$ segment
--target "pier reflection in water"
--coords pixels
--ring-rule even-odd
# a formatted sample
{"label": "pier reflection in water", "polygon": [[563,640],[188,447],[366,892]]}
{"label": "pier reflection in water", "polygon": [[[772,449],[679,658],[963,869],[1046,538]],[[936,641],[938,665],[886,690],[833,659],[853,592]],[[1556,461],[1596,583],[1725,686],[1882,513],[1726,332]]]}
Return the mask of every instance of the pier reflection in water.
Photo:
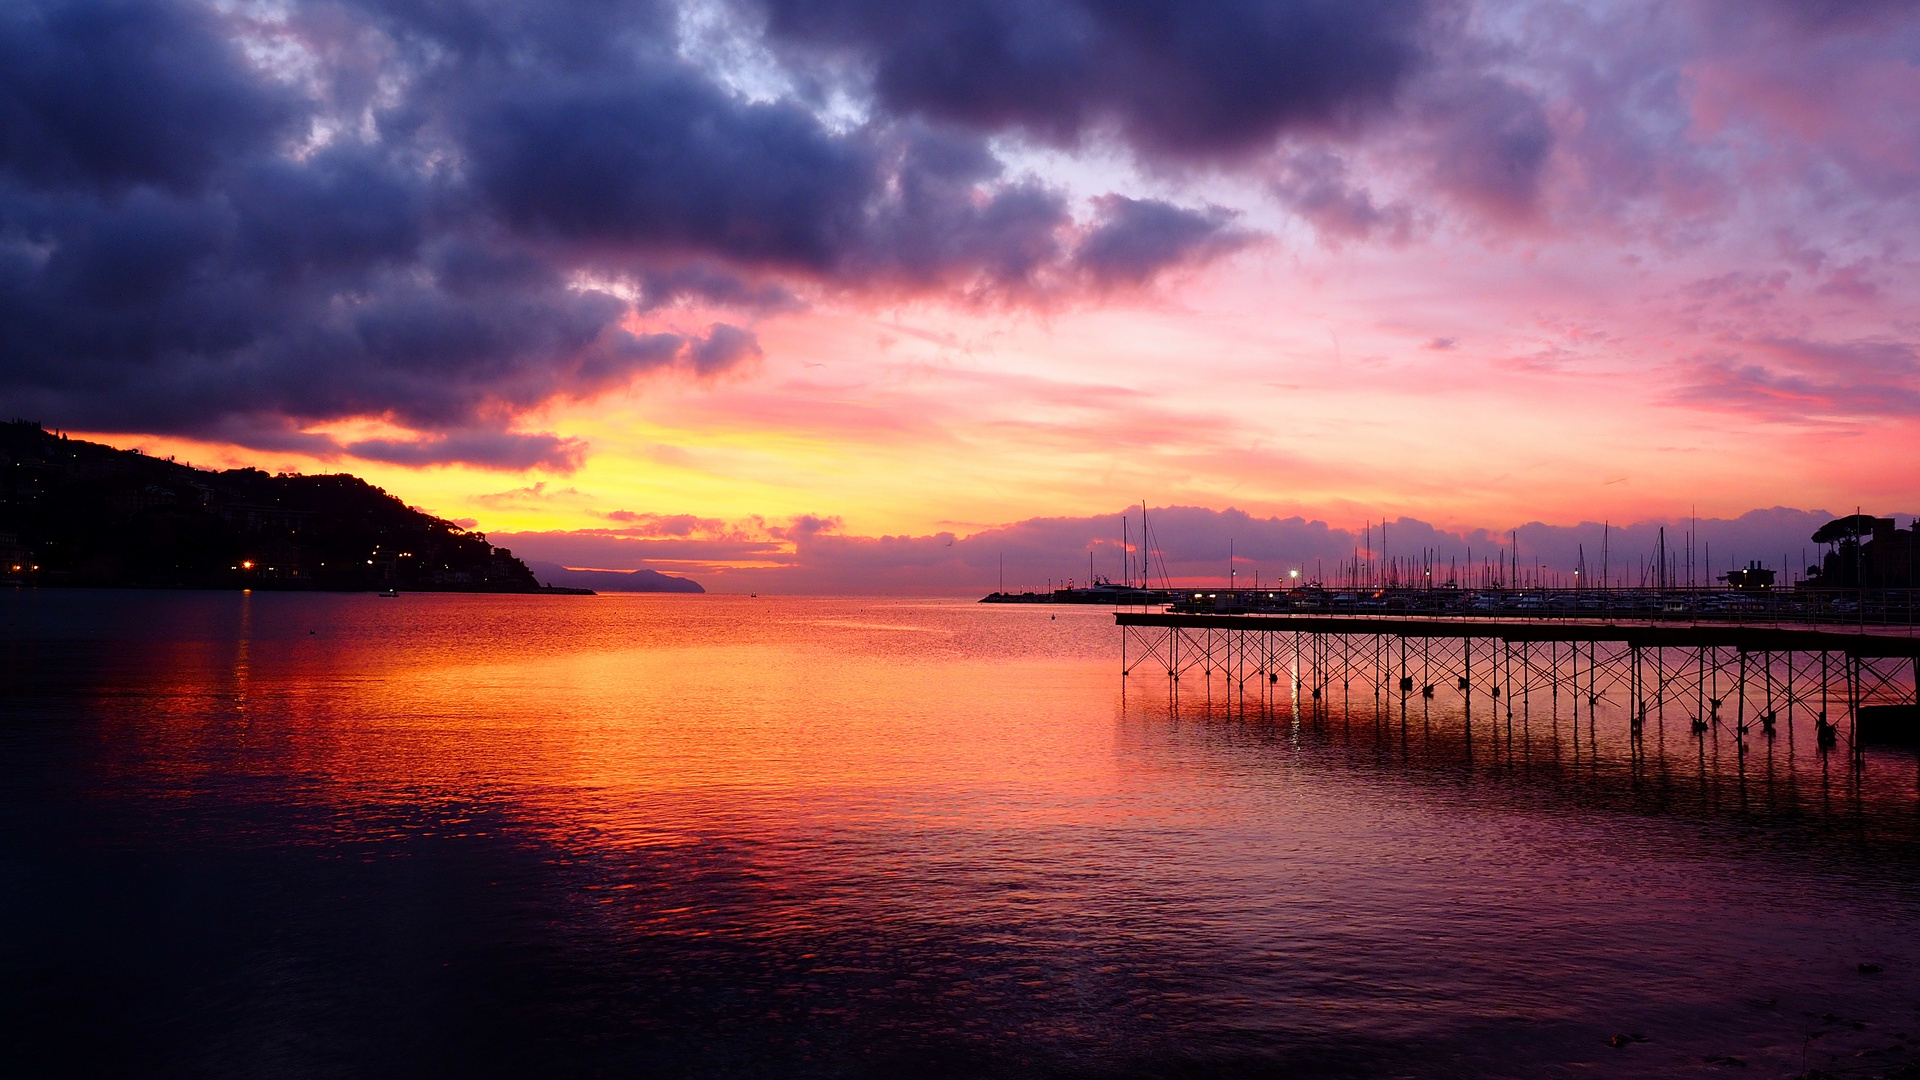
{"label": "pier reflection in water", "polygon": [[[1783,706],[1773,731],[1720,719],[1710,704],[1701,722],[1685,700],[1671,704],[1671,713],[1652,705],[1637,728],[1632,705],[1613,694],[1573,692],[1573,676],[1538,665],[1532,680],[1494,688],[1510,672],[1494,664],[1477,708],[1466,693],[1397,692],[1398,653],[1387,656],[1381,642],[1356,640],[1326,646],[1329,657],[1350,646],[1315,696],[1311,669],[1276,664],[1280,680],[1197,663],[1177,685],[1137,670],[1125,682],[1125,714],[1153,723],[1200,725],[1291,753],[1312,749],[1331,755],[1339,768],[1390,770],[1383,784],[1416,777],[1451,792],[1461,784],[1552,806],[1765,823],[1752,839],[1793,837],[1815,855],[1835,846],[1879,864],[1920,856],[1920,758],[1910,749],[1822,743],[1813,711],[1795,724]],[[1881,847],[1859,849],[1857,841],[1868,838]],[[1789,823],[1805,831],[1771,829]]]}
{"label": "pier reflection in water", "polygon": [[1744,802],[1750,778],[1771,800],[1783,783],[1793,799],[1808,763],[1817,763],[1820,799],[1829,806],[1837,788],[1846,798],[1909,801],[1913,754],[1899,751],[1874,756],[1887,783],[1874,784],[1867,768],[1873,738],[1910,748],[1920,733],[1919,640],[1896,634],[1725,627],[1680,627],[1514,621],[1504,624],[1395,619],[1276,619],[1122,613],[1122,670],[1136,692],[1146,692],[1162,674],[1170,710],[1195,707],[1268,720],[1336,721],[1347,735],[1361,718],[1375,735],[1399,734],[1404,752],[1417,731],[1424,753],[1470,765],[1585,764],[1590,772],[1669,786],[1677,772],[1692,775],[1708,793],[1726,779]]}
{"label": "pier reflection in water", "polygon": [[1914,755],[1870,749],[1859,771],[1792,731],[1740,758],[1722,735],[1649,730],[1631,751],[1607,705],[1580,720],[1524,707],[1496,734],[1441,707],[1403,717],[1352,694],[1313,713],[1286,696],[1264,710],[1220,681],[1121,679],[1112,613],[927,602],[640,598],[14,594],[6,600],[0,768],[0,919],[0,1035],[31,1074],[552,1075],[1196,1075],[1544,1075],[1597,1070],[1692,1076],[1717,1056],[1774,1071],[1902,1063],[1920,999]]}

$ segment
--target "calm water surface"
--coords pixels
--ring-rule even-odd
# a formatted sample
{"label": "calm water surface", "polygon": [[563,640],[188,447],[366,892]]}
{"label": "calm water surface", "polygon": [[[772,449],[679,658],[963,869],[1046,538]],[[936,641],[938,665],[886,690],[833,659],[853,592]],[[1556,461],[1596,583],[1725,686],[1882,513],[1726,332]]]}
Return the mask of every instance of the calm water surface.
{"label": "calm water surface", "polygon": [[1321,721],[1186,690],[1176,706],[1163,679],[1122,678],[1111,612],[927,601],[12,592],[0,607],[0,1039],[10,1075],[270,1076],[1378,1076],[1878,1075],[1902,1068],[1920,1034],[1920,796],[1913,753],[1872,753],[1861,775],[1786,737],[1746,758],[1671,730],[1637,759],[1607,718],[1582,731],[1537,706],[1513,738],[1468,737],[1456,716],[1386,717],[1355,701]]}

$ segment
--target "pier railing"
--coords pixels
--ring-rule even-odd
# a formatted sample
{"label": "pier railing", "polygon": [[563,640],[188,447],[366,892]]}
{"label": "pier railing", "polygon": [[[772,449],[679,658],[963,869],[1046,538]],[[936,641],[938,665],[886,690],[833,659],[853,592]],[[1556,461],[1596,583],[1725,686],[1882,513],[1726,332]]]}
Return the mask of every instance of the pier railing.
{"label": "pier railing", "polygon": [[1310,614],[1399,618],[1419,616],[1498,620],[1530,619],[1831,626],[1920,628],[1920,589],[1787,589],[1746,591],[1701,588],[1573,590],[1569,589],[1309,588],[1290,589],[1173,589],[1167,609],[1186,614]]}

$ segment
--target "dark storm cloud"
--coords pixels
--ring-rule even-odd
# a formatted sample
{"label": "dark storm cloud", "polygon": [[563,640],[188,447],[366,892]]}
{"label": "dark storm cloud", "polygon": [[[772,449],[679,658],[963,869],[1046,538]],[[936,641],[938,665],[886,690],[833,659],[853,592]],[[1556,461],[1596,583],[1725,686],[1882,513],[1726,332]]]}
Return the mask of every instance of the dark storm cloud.
{"label": "dark storm cloud", "polygon": [[1396,202],[1378,204],[1364,187],[1347,182],[1338,149],[1381,134],[1405,170],[1469,216],[1502,225],[1535,217],[1556,139],[1540,89],[1489,72],[1506,60],[1525,60],[1525,52],[1500,38],[1515,28],[1492,16],[1477,30],[1469,6],[1452,0],[1226,0],[1209,4],[1158,0],[736,0],[759,18],[788,61],[861,86],[884,113],[1067,147],[1114,139],[1151,172],[1173,174],[1219,166],[1272,169],[1272,193],[1334,241],[1409,239],[1413,210]]}
{"label": "dark storm cloud", "polygon": [[[389,461],[566,467],[582,449],[548,434],[512,432],[511,417],[555,398],[588,398],[660,368],[714,376],[761,355],[752,330],[722,322],[702,336],[630,333],[628,319],[688,304],[758,314],[794,309],[805,290],[938,291],[1013,302],[1056,293],[1078,281],[1145,283],[1162,267],[1229,250],[1238,240],[1221,212],[1122,200],[1083,231],[1065,194],[1034,179],[1008,177],[982,132],[881,113],[854,128],[831,128],[795,99],[748,100],[679,55],[671,4],[367,1],[290,4],[283,19],[177,0],[40,0],[0,12],[0,371],[0,406],[68,427],[186,433],[278,450],[343,451]],[[420,435],[340,446],[301,427],[354,416],[384,418]]]}
{"label": "dark storm cloud", "polygon": [[[566,465],[580,450],[548,434],[513,432],[513,418],[553,400],[589,398],[661,369],[711,377],[760,355],[750,322],[822,295],[940,294],[967,302],[1024,304],[1149,285],[1167,269],[1222,257],[1254,240],[1226,209],[1110,194],[1088,204],[1005,164],[993,140],[1010,134],[1068,146],[1095,134],[1118,137],[1150,167],[1242,160],[1294,138],[1346,137],[1388,109],[1426,119],[1439,187],[1500,217],[1526,214],[1552,143],[1539,106],[1519,88],[1457,69],[1434,44],[1460,32],[1445,0],[1234,0],[1227,2],[740,0],[726,35],[763,34],[792,89],[748,96],[683,50],[676,4],[502,0],[296,0],[274,11],[171,0],[26,0],[0,13],[0,409],[69,427],[192,434],[278,449],[335,445],[301,429],[341,418],[379,418],[418,434],[344,448],[384,460]],[[1299,154],[1274,189],[1323,228],[1354,238],[1405,232],[1405,210],[1377,205],[1338,169],[1307,170]],[[738,313],[702,334],[632,332],[688,309]],[[859,119],[827,121],[819,103],[844,90],[861,99]]]}
{"label": "dark storm cloud", "polygon": [[[75,426],[193,433],[277,449],[327,450],[328,440],[298,433],[298,423],[361,415],[384,416],[426,431],[470,428],[485,415],[603,386],[663,361],[616,326],[625,306],[605,293],[568,288],[562,267],[486,234],[447,182],[407,159],[419,148],[402,140],[342,139],[302,155],[292,152],[325,105],[247,62],[234,25],[199,5],[122,1],[14,5],[0,21],[0,257],[0,390],[11,408]],[[529,459],[528,445],[503,438],[424,441],[419,451],[485,461],[492,446],[509,466]]]}
{"label": "dark storm cloud", "polygon": [[105,0],[91,3],[8,4],[0,14],[0,156],[9,180],[44,187],[106,188],[143,183],[190,191],[237,154],[249,152],[287,131],[299,110],[292,94],[258,83],[224,34],[215,14],[202,6],[171,0]]}
{"label": "dark storm cloud", "polygon": [[799,309],[803,303],[792,290],[778,281],[756,280],[711,263],[696,264],[644,269],[635,272],[634,279],[641,289],[640,310],[653,311],[682,299],[754,313],[775,313]]}
{"label": "dark storm cloud", "polygon": [[482,430],[478,431],[457,431],[413,441],[367,440],[349,444],[345,449],[359,457],[398,464],[418,466],[459,462],[493,467],[523,470],[538,467],[566,471],[576,468],[587,448],[583,441],[543,434],[531,435]]}
{"label": "dark storm cloud", "polygon": [[1139,284],[1170,266],[1234,249],[1252,238],[1230,226],[1234,213],[1214,206],[1200,211],[1188,210],[1157,200],[1137,200],[1111,194],[1100,201],[1102,219],[1077,248],[1074,262],[1097,282]]}
{"label": "dark storm cloud", "polygon": [[592,244],[632,244],[709,252],[741,261],[828,270],[858,233],[877,172],[866,146],[828,133],[810,113],[792,104],[743,104],[689,71],[634,72],[588,85],[533,85],[509,90],[468,117],[466,142],[481,191],[507,222],[531,232]]}
{"label": "dark storm cloud", "polygon": [[868,72],[874,94],[888,110],[994,131],[1016,128],[1045,140],[1069,145],[1097,126],[1115,127],[1133,144],[1155,154],[1210,156],[1261,148],[1284,128],[1335,125],[1386,103],[1423,58],[1422,34],[1430,20],[1421,0],[1237,0],[1197,4],[1178,0],[758,0],[773,38],[832,58],[845,57]]}

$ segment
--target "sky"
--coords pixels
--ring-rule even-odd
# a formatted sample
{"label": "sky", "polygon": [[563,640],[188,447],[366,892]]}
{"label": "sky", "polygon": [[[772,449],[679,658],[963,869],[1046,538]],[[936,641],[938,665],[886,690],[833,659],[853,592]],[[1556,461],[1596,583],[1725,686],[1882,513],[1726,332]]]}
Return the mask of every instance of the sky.
{"label": "sky", "polygon": [[353,473],[537,560],[689,574],[714,591],[939,592],[1021,585],[1122,573],[1120,515],[1145,501],[1176,580],[1218,581],[1229,544],[1266,575],[1345,557],[1498,550],[1569,573],[1620,528],[1637,560],[1664,524],[1714,543],[1712,562],[1794,568],[1814,526],[1855,509],[1907,519],[1919,488],[1920,3],[1897,0],[1672,0],[1668,2],[901,0],[574,2],[567,0],[15,0],[0,17],[0,406],[58,429],[210,466]]}

